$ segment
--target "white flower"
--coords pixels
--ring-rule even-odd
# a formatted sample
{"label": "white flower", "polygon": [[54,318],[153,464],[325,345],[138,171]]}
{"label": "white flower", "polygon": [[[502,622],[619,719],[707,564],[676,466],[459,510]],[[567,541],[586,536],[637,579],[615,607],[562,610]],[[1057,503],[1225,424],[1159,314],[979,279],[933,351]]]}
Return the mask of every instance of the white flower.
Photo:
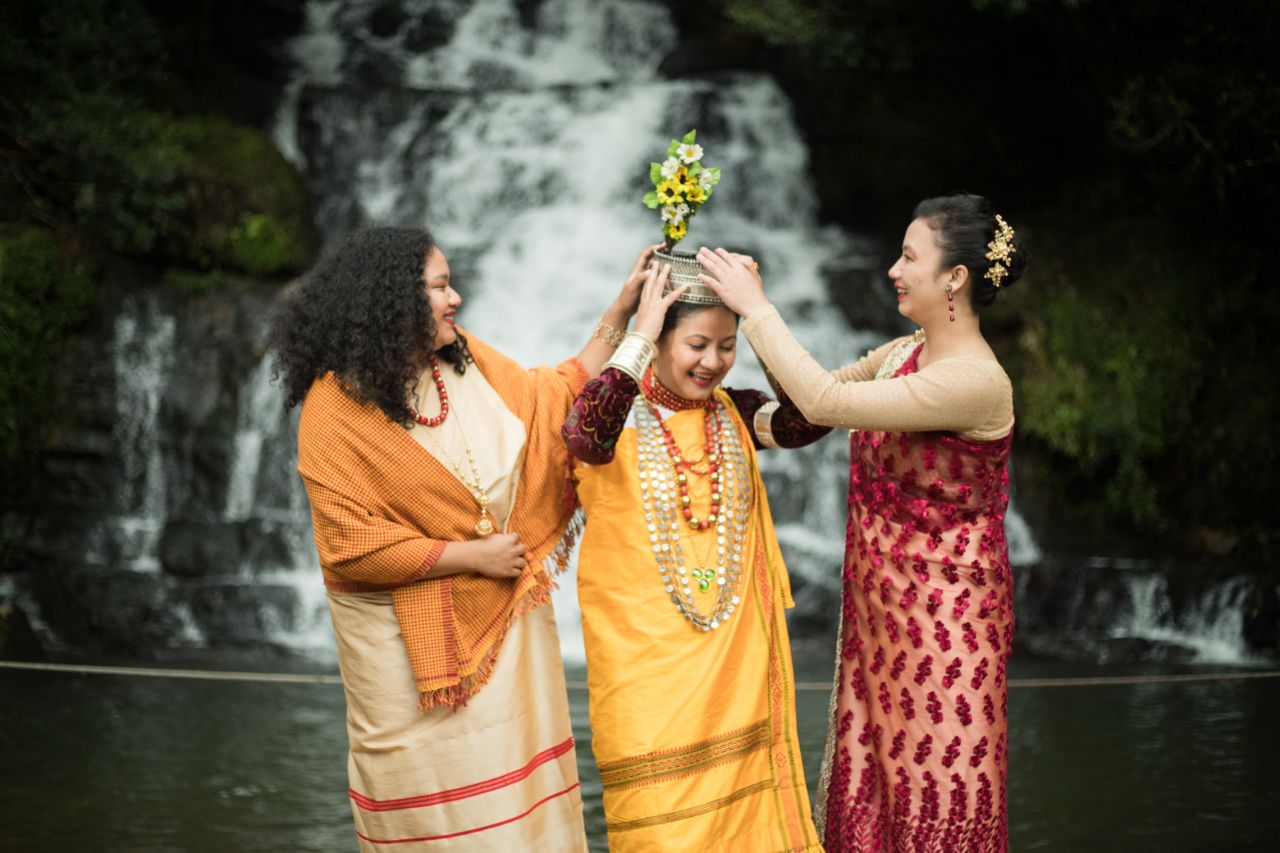
{"label": "white flower", "polygon": [[700,160],[703,155],[703,150],[701,146],[696,144],[681,144],[677,150],[677,156],[686,164]]}
{"label": "white flower", "polygon": [[674,177],[680,168],[680,161],[676,158],[672,157],[665,160],[661,166],[661,174],[666,179],[670,179]]}
{"label": "white flower", "polygon": [[676,209],[682,217],[688,214],[690,210],[689,204],[683,203],[676,205]]}
{"label": "white flower", "polygon": [[679,225],[683,220],[688,211],[687,205],[681,204],[677,206],[668,205],[663,207],[661,217],[663,222],[669,222],[675,225]]}
{"label": "white flower", "polygon": [[710,170],[703,169],[697,176],[700,187],[705,190],[710,189],[712,184],[712,175]]}

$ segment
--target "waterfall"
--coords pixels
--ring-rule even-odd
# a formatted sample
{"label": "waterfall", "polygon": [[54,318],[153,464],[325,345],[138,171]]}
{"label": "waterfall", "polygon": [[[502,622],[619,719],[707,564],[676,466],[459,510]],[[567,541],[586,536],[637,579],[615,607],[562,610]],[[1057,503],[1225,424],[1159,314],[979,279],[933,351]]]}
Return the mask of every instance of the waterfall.
{"label": "waterfall", "polygon": [[[278,146],[302,171],[316,199],[319,226],[327,239],[364,222],[427,223],[450,260],[464,303],[460,317],[466,327],[526,365],[553,363],[574,353],[619,287],[638,249],[660,238],[657,217],[641,204],[650,160],[659,159],[669,139],[696,126],[707,164],[720,167],[725,177],[686,242],[743,249],[759,259],[773,298],[799,338],[821,362],[833,367],[854,359],[880,339],[849,327],[830,298],[824,268],[868,267],[874,258],[864,240],[818,222],[806,147],[793,119],[789,101],[773,79],[760,73],[733,73],[712,79],[661,79],[658,66],[677,45],[677,32],[661,4],[639,0],[549,0],[533,5],[503,0],[404,0],[392,16],[367,3],[311,0],[305,30],[289,47],[296,64],[274,127]],[[828,589],[838,588],[847,480],[847,448],[837,436],[801,451],[761,456],[792,574]],[[567,659],[583,659],[572,571],[554,596]],[[766,388],[763,372],[747,346],[726,384]],[[1017,556],[1036,558],[1034,542],[1019,518],[1013,522]]]}
{"label": "waterfall", "polygon": [[173,357],[175,319],[146,297],[131,297],[125,300],[115,322],[115,335],[112,349],[116,405],[115,438],[119,450],[122,469],[117,492],[117,515],[113,522],[118,565],[137,571],[155,572],[159,569],[158,546],[166,513],[167,479],[158,426],[161,402]]}
{"label": "waterfall", "polygon": [[284,428],[287,422],[282,389],[271,382],[271,363],[269,357],[264,357],[258,363],[246,384],[241,388],[237,408],[237,424],[233,444],[232,466],[229,478],[224,516],[228,521],[237,521],[249,518],[253,511],[259,480],[268,470],[262,465],[264,445],[273,441],[288,441],[288,436]]}
{"label": "waterfall", "polygon": [[1243,641],[1244,603],[1249,584],[1246,577],[1233,577],[1212,585],[1180,608],[1175,606],[1168,576],[1162,572],[1131,571],[1122,573],[1127,599],[1119,617],[1110,629],[1110,637],[1118,639],[1138,639],[1188,649],[1196,662],[1240,664],[1253,660]]}
{"label": "waterfall", "polygon": [[309,507],[304,489],[295,471],[297,413],[291,418],[284,407],[284,389],[272,380],[271,355],[262,356],[239,391],[231,468],[222,518],[241,527],[247,539],[261,543],[261,547],[245,547],[230,582],[238,584],[248,580],[253,586],[282,593],[259,602],[257,617],[274,643],[325,662],[334,659],[331,625],[311,534]]}

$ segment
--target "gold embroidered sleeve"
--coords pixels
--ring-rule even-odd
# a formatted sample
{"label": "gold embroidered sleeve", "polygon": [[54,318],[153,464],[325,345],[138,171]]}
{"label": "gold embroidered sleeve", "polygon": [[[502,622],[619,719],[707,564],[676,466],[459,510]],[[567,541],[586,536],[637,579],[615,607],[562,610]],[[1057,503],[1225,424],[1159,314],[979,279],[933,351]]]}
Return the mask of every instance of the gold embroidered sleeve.
{"label": "gold embroidered sleeve", "polygon": [[909,338],[898,338],[869,351],[857,361],[839,368],[833,372],[833,376],[840,382],[869,381],[875,378],[888,353],[896,346]]}
{"label": "gold embroidered sleeve", "polygon": [[970,357],[940,360],[909,376],[869,381],[844,381],[824,369],[797,341],[773,306],[749,316],[743,326],[743,332],[761,360],[782,385],[806,419],[812,423],[841,428],[899,431],[950,431],[975,440],[990,440],[1004,436],[1013,425],[1012,383],[995,361]]}

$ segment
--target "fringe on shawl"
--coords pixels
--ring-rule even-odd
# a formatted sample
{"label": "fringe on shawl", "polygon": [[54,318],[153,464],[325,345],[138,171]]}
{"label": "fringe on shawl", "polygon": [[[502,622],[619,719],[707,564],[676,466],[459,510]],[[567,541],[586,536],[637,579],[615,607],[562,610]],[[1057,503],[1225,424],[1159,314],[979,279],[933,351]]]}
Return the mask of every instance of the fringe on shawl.
{"label": "fringe on shawl", "polygon": [[580,507],[576,507],[558,539],[541,561],[545,580],[532,587],[516,601],[506,625],[482,658],[474,673],[461,677],[457,683],[419,693],[419,713],[423,714],[440,706],[450,707],[455,711],[467,705],[468,700],[482,689],[491,678],[498,654],[511,627],[519,617],[551,602],[551,590],[557,587],[554,578],[563,573],[585,526],[585,515]]}

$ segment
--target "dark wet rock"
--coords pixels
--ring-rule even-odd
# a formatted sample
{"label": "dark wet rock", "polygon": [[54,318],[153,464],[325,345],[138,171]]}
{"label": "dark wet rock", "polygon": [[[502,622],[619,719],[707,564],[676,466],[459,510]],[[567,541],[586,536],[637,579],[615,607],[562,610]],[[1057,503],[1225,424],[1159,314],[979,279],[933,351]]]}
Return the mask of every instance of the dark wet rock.
{"label": "dark wet rock", "polygon": [[274,643],[278,634],[296,627],[298,605],[296,592],[291,588],[278,585],[259,585],[242,580],[210,581],[191,590],[189,600],[191,614],[206,643],[214,647],[254,646]]}
{"label": "dark wet rock", "polygon": [[818,584],[804,582],[800,577],[792,576],[792,589],[795,606],[788,621],[789,632],[793,638],[802,639],[827,636],[840,618],[840,595],[838,590],[834,590]]}
{"label": "dark wet rock", "polygon": [[379,38],[389,38],[398,33],[410,17],[402,5],[394,0],[384,0],[371,13],[368,22],[369,32]]}
{"label": "dark wet rock", "polygon": [[475,60],[470,66],[467,73],[467,77],[472,88],[478,91],[491,91],[511,88],[516,84],[518,76],[515,70],[509,66],[501,63],[489,60]]}
{"label": "dark wet rock", "polygon": [[238,524],[239,540],[239,557],[241,569],[254,574],[290,570],[295,564],[289,526],[282,522],[270,519],[251,518]]}
{"label": "dark wet rock", "polygon": [[867,258],[849,258],[831,263],[822,269],[828,293],[853,328],[880,333],[887,339],[910,332],[912,324],[898,313],[897,306],[889,281],[883,270],[871,267]]}
{"label": "dark wet rock", "polygon": [[1280,653],[1280,588],[1271,577],[1258,577],[1252,582],[1244,606],[1244,637],[1250,648],[1258,652],[1274,654]]}
{"label": "dark wet rock", "polygon": [[226,574],[234,571],[238,564],[241,550],[239,530],[236,526],[222,522],[211,522],[188,520],[174,520],[165,525],[160,546],[160,561],[166,573],[185,578],[197,578],[212,574]]}
{"label": "dark wet rock", "polygon": [[451,40],[455,29],[454,20],[435,11],[428,11],[418,15],[404,32],[403,47],[412,54],[421,54],[429,52],[445,45]]}
{"label": "dark wet rock", "polygon": [[43,619],[62,641],[73,647],[139,653],[177,643],[183,633],[183,621],[168,593],[170,584],[162,574],[86,567],[59,567],[42,571],[35,577],[35,591]]}
{"label": "dark wet rock", "polygon": [[0,660],[40,661],[47,659],[47,653],[24,610],[12,602],[0,598]]}

